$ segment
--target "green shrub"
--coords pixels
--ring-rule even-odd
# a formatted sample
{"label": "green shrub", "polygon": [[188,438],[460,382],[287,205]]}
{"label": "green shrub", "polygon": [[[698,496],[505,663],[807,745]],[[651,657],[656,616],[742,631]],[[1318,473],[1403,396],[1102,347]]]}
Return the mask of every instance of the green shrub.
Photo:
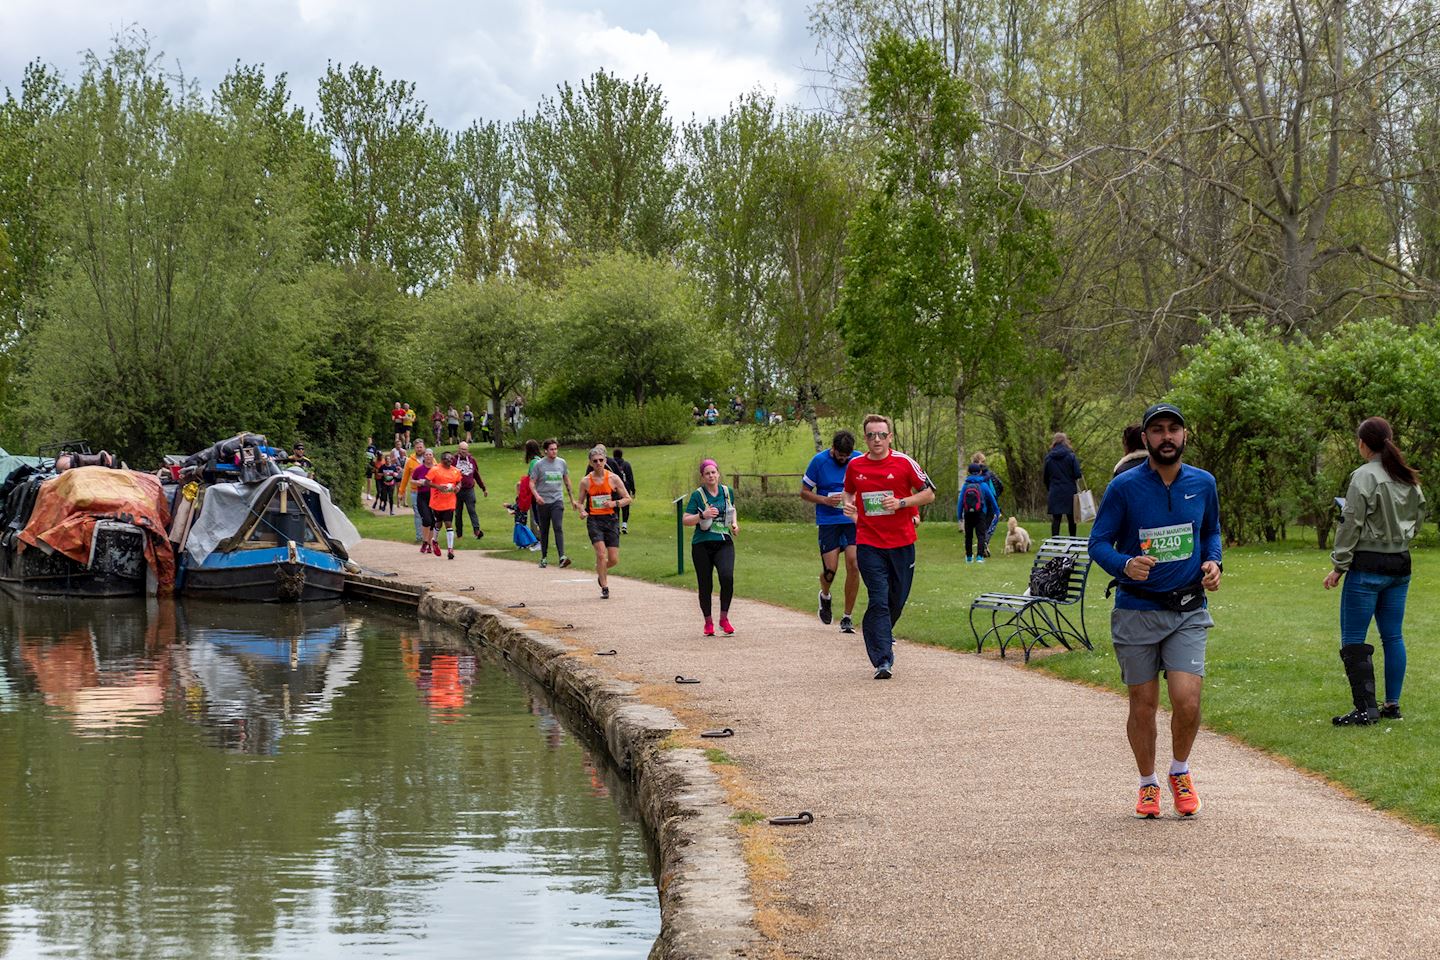
{"label": "green shrub", "polygon": [[683,443],[694,429],[691,414],[691,405],[674,398],[662,397],[638,404],[632,401],[610,401],[583,409],[573,416],[553,418],[528,419],[522,432],[524,438],[542,439],[554,436],[564,445],[587,445],[599,442],[611,447],[666,445]]}
{"label": "green shrub", "polygon": [[797,496],[762,496],[747,497],[742,493],[737,496],[737,509],[742,520],[770,522],[801,523],[814,522],[814,506]]}

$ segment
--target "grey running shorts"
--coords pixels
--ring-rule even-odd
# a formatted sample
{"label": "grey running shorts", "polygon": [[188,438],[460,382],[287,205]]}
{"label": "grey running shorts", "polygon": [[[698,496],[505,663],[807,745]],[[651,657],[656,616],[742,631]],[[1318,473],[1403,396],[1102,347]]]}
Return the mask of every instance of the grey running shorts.
{"label": "grey running shorts", "polygon": [[1204,677],[1207,632],[1214,624],[1207,608],[1185,612],[1162,610],[1133,610],[1116,608],[1112,611],[1111,630],[1113,647],[1121,669],[1123,682],[1129,685],[1144,684],[1156,679],[1161,670],[1188,673]]}

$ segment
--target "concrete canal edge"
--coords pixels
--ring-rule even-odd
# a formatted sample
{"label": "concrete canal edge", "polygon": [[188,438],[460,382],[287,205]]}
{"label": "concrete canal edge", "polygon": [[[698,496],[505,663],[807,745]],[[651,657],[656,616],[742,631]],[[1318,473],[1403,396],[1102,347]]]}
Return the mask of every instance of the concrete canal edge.
{"label": "concrete canal edge", "polygon": [[664,747],[663,740],[684,726],[670,711],[643,703],[633,695],[633,686],[585,665],[566,644],[489,605],[470,598],[385,578],[352,577],[350,585],[356,595],[415,607],[420,618],[452,626],[463,632],[469,642],[490,647],[594,725],[615,764],[634,783],[640,815],[655,841],[659,862],[657,881],[662,928],[649,957],[653,960],[712,960],[755,956],[760,942],[740,840],[722,786],[701,750]]}

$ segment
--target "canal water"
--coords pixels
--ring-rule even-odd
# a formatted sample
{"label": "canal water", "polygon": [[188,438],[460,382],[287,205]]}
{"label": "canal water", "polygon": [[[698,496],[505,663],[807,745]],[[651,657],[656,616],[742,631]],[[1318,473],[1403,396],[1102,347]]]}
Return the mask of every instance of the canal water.
{"label": "canal water", "polygon": [[0,600],[0,958],[345,957],[644,958],[660,928],[650,852],[622,782],[561,724],[538,692],[457,642],[456,633],[370,607],[350,605],[232,605],[171,601],[16,601]]}

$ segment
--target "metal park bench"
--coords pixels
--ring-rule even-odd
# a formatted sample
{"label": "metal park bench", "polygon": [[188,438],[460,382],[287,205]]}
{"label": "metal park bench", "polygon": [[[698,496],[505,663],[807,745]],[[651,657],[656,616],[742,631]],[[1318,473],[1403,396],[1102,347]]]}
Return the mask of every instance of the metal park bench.
{"label": "metal park bench", "polygon": [[[981,594],[971,604],[969,618],[978,653],[982,651],[985,641],[992,638],[999,644],[1000,654],[1004,658],[1007,646],[1019,639],[1027,663],[1036,645],[1048,647],[1053,640],[1068,650],[1073,649],[1072,641],[1092,650],[1084,618],[1084,599],[1087,580],[1092,561],[1088,553],[1088,540],[1076,537],[1051,537],[1041,543],[1032,566],[1032,573],[1055,557],[1071,556],[1075,563],[1063,598],[991,593]],[[976,627],[976,610],[990,612],[990,625],[983,633]],[[1079,617],[1071,617],[1076,609]]]}

